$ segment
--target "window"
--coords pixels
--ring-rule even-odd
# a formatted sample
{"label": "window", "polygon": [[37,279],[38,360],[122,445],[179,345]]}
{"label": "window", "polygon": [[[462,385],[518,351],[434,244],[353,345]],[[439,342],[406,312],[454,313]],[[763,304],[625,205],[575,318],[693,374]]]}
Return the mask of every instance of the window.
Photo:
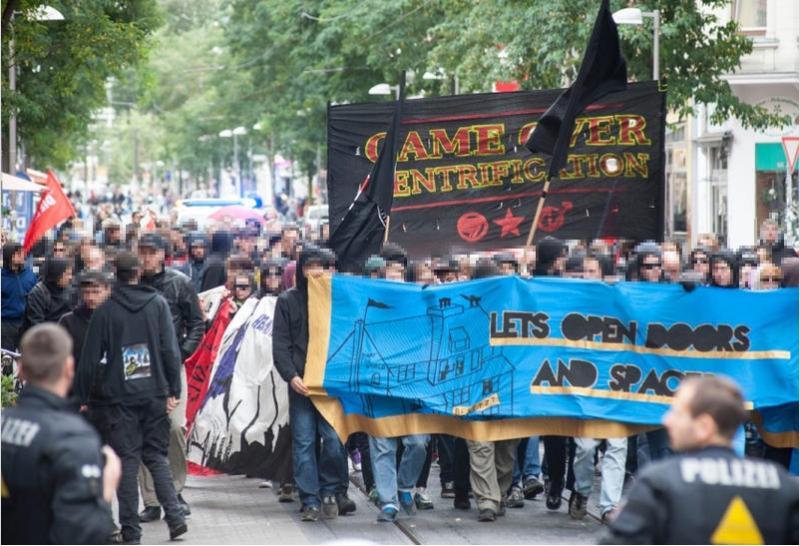
{"label": "window", "polygon": [[732,17],[740,24],[742,31],[755,30],[765,30],[767,25],[767,0],[735,0],[733,3],[734,12]]}

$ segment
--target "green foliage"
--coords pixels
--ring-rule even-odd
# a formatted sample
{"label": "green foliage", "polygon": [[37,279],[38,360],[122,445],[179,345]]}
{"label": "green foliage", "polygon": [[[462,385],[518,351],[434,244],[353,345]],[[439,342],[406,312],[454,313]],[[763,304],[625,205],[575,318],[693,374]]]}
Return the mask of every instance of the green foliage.
{"label": "green foliage", "polygon": [[3,374],[2,376],[1,403],[2,407],[9,407],[15,405],[18,396],[14,388],[14,380],[12,376]]}
{"label": "green foliage", "polygon": [[[139,109],[160,127],[161,144],[155,148],[162,160],[202,177],[210,165],[231,165],[231,142],[218,139],[218,131],[244,125],[249,131],[241,146],[267,153],[268,158],[279,152],[298,161],[303,172],[314,172],[319,145],[324,145],[326,104],[382,99],[367,95],[371,86],[382,82],[396,84],[401,73],[406,72],[408,96],[452,94],[457,80],[461,93],[488,91],[495,81],[517,79],[525,90],[566,87],[576,75],[598,6],[597,0],[477,1],[469,0],[160,0],[165,22],[152,41],[153,51],[146,72],[119,84],[132,96],[138,96]],[[756,129],[787,124],[789,120],[763,108],[742,103],[732,92],[723,75],[736,71],[742,57],[752,51],[751,39],[740,34],[736,22],[722,23],[715,13],[729,9],[729,0],[637,0],[636,5],[644,10],[658,9],[661,16],[661,78],[668,88],[669,107],[685,116],[698,104],[715,104],[713,122],[737,117],[744,126]],[[631,80],[650,80],[652,71],[652,21],[646,18],[644,26],[619,26]],[[629,0],[611,0],[612,11],[629,6]],[[440,75],[438,79],[423,79],[426,72]],[[259,133],[251,129],[256,122],[262,127]]]}
{"label": "green foliage", "polygon": [[[146,53],[146,39],[159,22],[155,0],[131,0],[120,2],[114,0],[68,1],[48,1],[47,5],[54,7],[64,15],[64,21],[32,21],[33,10],[46,3],[38,0],[3,0],[3,13],[14,11],[14,18],[4,23],[2,39],[3,56],[2,113],[4,132],[11,112],[17,115],[19,137],[24,144],[28,154],[39,167],[62,166],[75,155],[94,113],[106,101],[105,84],[107,78],[118,75],[141,60]],[[10,62],[18,68],[17,91],[10,93],[7,77]],[[13,38],[13,58],[9,55]]]}

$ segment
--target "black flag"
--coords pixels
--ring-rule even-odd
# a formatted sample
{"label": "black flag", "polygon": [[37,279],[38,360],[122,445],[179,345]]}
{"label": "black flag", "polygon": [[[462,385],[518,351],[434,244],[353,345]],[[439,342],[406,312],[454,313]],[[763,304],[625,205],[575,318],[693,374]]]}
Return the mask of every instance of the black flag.
{"label": "black flag", "polygon": [[565,164],[570,140],[574,129],[575,117],[590,104],[608,93],[625,90],[627,82],[626,60],[621,55],[618,32],[609,8],[609,0],[603,0],[576,79],[570,88],[564,91],[543,115],[526,143],[526,147],[535,153],[542,152],[552,156],[549,169],[548,178],[554,178]]}
{"label": "black flag", "polygon": [[361,273],[366,260],[371,254],[377,254],[380,250],[393,200],[397,132],[399,128],[405,89],[404,77],[401,78],[399,99],[396,103],[394,113],[379,155],[370,173],[360,187],[355,199],[337,228],[330,236],[329,246],[336,254],[339,271]]}

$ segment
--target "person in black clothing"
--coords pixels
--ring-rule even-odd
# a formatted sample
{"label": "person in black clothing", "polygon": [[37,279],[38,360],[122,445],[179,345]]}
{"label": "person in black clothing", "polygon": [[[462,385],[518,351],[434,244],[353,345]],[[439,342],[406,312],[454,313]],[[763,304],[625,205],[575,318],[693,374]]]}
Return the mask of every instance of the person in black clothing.
{"label": "person in black clothing", "polygon": [[739,267],[736,254],[729,250],[720,250],[712,255],[710,260],[711,280],[711,286],[730,288],[739,288]]}
{"label": "person in black clothing", "polygon": [[785,245],[783,234],[780,231],[777,222],[770,218],[768,218],[762,222],[760,229],[761,244],[768,248],[770,260],[776,265],[781,266],[783,258],[798,257],[794,249]]}
{"label": "person in black clothing", "polygon": [[181,394],[181,367],[180,353],[168,303],[154,288],[139,284],[141,269],[137,256],[123,250],[115,259],[117,279],[110,298],[95,311],[90,322],[76,377],[74,392],[83,409],[90,409],[101,430],[122,460],[122,478],[117,492],[122,539],[127,543],[139,543],[141,532],[137,511],[139,501],[137,478],[140,461],[145,463],[153,477],[158,501],[164,507],[171,540],[187,532],[184,514],[178,503],[167,459],[170,426],[169,415],[178,405]]}
{"label": "person in black clothing", "polygon": [[[180,351],[181,363],[192,354],[200,343],[205,332],[205,326],[197,294],[188,277],[174,269],[164,267],[166,242],[159,234],[150,232],[143,235],[140,239],[138,248],[142,271],[141,284],[154,288],[165,298],[168,303]],[[190,507],[182,496],[182,491],[185,485],[187,464],[186,459],[185,412],[187,394],[185,368],[180,366],[181,383],[183,395],[177,408],[170,415],[170,437],[168,457],[173,479],[179,502],[186,515],[190,514]],[[151,477],[143,465],[140,477],[145,508],[141,515],[142,521],[152,521],[159,518],[161,514]]]}
{"label": "person in black clothing", "polygon": [[634,483],[620,512],[600,542],[614,544],[798,544],[798,481],[782,468],[769,461],[739,457],[732,449],[732,438],[747,416],[741,391],[733,382],[720,376],[705,376],[684,380],[676,393],[670,410],[664,418],[672,447],[683,453],[652,464],[642,472]]}
{"label": "person in black clothing", "polygon": [[282,292],[281,283],[282,277],[286,263],[286,260],[282,258],[271,258],[262,263],[260,274],[260,284],[258,294],[259,298],[270,295],[277,296]]}
{"label": "person in black clothing", "polygon": [[181,267],[181,271],[189,277],[196,292],[200,292],[202,287],[202,282],[206,264],[206,253],[208,244],[207,237],[201,232],[192,232],[188,237],[189,255],[186,263]]}
{"label": "person in black clothing", "polygon": [[42,322],[57,322],[62,316],[71,311],[71,293],[69,287],[72,280],[72,262],[66,258],[48,257],[44,266],[44,280],[38,282],[28,294],[21,333]]}
{"label": "person in black clothing", "polygon": [[66,329],[72,341],[72,352],[75,362],[79,362],[89,322],[94,310],[106,300],[110,292],[109,287],[109,280],[105,273],[97,271],[86,271],[79,276],[79,287],[81,303],[71,312],[66,314],[59,319],[59,324]]}
{"label": "person in black clothing", "polygon": [[201,292],[220,286],[226,283],[227,278],[226,265],[226,261],[231,251],[232,245],[232,238],[230,233],[226,231],[216,231],[212,236],[210,254],[206,261],[206,268],[202,275]]}
{"label": "person in black clothing", "polygon": [[[289,398],[292,439],[293,473],[302,505],[303,521],[316,521],[319,517],[321,496],[324,513],[328,517],[355,511],[355,504],[346,495],[348,479],[347,458],[344,447],[330,424],[321,416],[308,397],[309,392],[303,381],[308,342],[307,278],[322,275],[326,267],[331,269],[333,258],[330,252],[309,245],[301,252],[296,272],[296,286],[280,295],[276,304],[273,332],[273,357],[276,369],[290,387]],[[318,440],[322,440],[319,458],[317,454]]]}
{"label": "person in black clothing", "polygon": [[23,337],[21,345],[21,374],[27,381],[16,406],[2,409],[2,471],[3,483],[2,506],[2,544],[105,544],[113,529],[111,502],[120,477],[120,460],[109,447],[102,448],[99,436],[77,413],[66,398],[74,376],[74,361],[71,355],[71,341],[64,329],[54,324],[41,324],[30,329]]}

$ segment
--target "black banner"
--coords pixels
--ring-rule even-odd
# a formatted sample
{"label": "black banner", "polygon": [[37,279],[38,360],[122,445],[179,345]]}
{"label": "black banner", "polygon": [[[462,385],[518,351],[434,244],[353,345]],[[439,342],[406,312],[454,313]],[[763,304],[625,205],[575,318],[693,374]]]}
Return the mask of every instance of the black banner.
{"label": "black banner", "polygon": [[[405,103],[399,135],[389,240],[400,244],[414,256],[524,246],[542,190],[550,158],[530,152],[523,146],[539,118],[562,90],[469,95],[410,100]],[[663,220],[665,93],[659,91],[655,82],[630,84],[626,91],[608,94],[577,117],[566,166],[551,183],[535,239],[550,235],[565,239],[590,239],[598,237],[618,237],[638,240],[661,239]],[[392,117],[393,103],[364,103],[330,107],[328,123],[328,189],[331,231],[336,229],[376,159]]]}

